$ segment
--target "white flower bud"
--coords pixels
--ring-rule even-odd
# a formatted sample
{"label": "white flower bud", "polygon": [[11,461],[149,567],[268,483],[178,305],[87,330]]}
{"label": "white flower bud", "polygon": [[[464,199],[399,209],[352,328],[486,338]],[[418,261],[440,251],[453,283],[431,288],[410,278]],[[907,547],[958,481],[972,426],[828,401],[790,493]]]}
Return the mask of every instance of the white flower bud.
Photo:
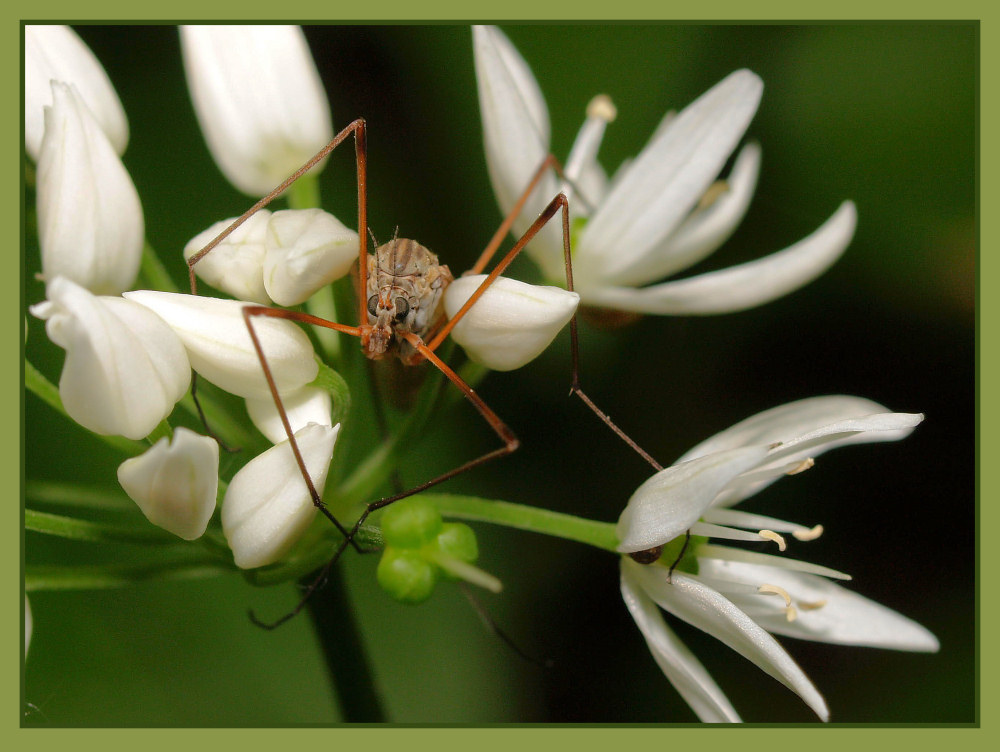
{"label": "white flower bud", "polygon": [[[127,292],[124,297],[152,310],[171,327],[183,343],[193,368],[205,378],[225,390],[242,397],[263,397],[271,395],[242,313],[245,302],[182,294],[143,290]],[[312,346],[306,334],[291,321],[258,315],[252,322],[278,389],[282,394],[298,389],[314,379],[318,371]]]}
{"label": "white flower bud", "polygon": [[296,26],[199,26],[181,26],[181,46],[187,80],[197,117],[213,158],[230,183],[249,195],[262,196],[291,174],[333,138],[330,112],[323,87],[301,29]]}
{"label": "white flower bud", "polygon": [[[272,303],[264,287],[263,272],[266,249],[265,243],[271,212],[263,208],[253,215],[197,262],[194,268],[198,277],[217,289],[225,292],[240,300],[266,304]],[[185,245],[184,256],[187,260],[202,249],[236,219],[230,218],[216,223],[196,236]]]}
{"label": "white flower bud", "polygon": [[[555,287],[532,285],[500,276],[485,292],[451,332],[452,337],[463,347],[470,358],[494,370],[503,371],[519,368],[538,356],[552,341],[561,328],[572,318],[579,302],[578,294]],[[456,279],[445,292],[445,306],[448,316],[452,317],[478,288],[487,276],[481,274]]]}
{"label": "white flower bud", "polygon": [[[234,554],[235,564],[244,569],[263,566],[279,560],[295,543],[311,522],[317,511],[295,459],[289,441],[285,440],[254,458],[235,475],[229,485],[223,503],[221,515],[224,534]],[[340,426],[330,427],[311,424],[294,434],[310,477],[317,489],[322,493]]]}
{"label": "white flower bud", "polygon": [[272,215],[267,227],[266,252],[263,271],[263,285],[273,301],[283,306],[293,306],[304,302],[322,287],[346,275],[358,257],[359,240],[357,233],[343,225],[336,217],[319,209],[277,211]]}
{"label": "white flower bud", "polygon": [[75,85],[81,97],[107,137],[118,155],[123,154],[128,143],[129,129],[124,109],[105,71],[91,51],[71,28],[59,25],[27,25],[25,29],[25,54],[24,63],[25,85],[25,149],[34,161],[38,161],[44,129],[43,108],[52,104],[51,81],[55,80]]}
{"label": "white flower bud", "polygon": [[180,426],[174,433],[172,441],[162,438],[142,455],[128,459],[119,466],[117,474],[120,485],[140,508],[150,522],[186,540],[194,540],[203,535],[215,508],[218,485],[219,448],[215,439],[197,434]]}
{"label": "white flower bud", "polygon": [[[332,406],[331,394],[325,389],[307,386],[286,395],[282,394],[282,403],[293,433],[311,423],[326,426],[332,426],[331,414]],[[274,444],[288,439],[272,396],[248,398],[246,404],[249,417],[257,429]]]}
{"label": "white flower bud", "polygon": [[98,294],[118,294],[132,285],[138,273],[144,240],[144,221],[140,200],[132,181],[109,141],[74,87],[53,81],[51,106],[44,109],[45,131],[38,160],[37,191],[38,227],[43,276],[48,279],[62,275]]}
{"label": "white flower bud", "polygon": [[142,306],[122,298],[96,297],[72,281],[59,277],[49,282],[47,289],[48,300],[31,308],[33,315],[45,320],[48,337],[67,352],[59,384],[60,396],[67,414],[86,428],[100,434],[119,434],[134,439],[144,438],[166,417],[187,390],[190,382],[190,367],[183,345],[174,332],[157,316]]}

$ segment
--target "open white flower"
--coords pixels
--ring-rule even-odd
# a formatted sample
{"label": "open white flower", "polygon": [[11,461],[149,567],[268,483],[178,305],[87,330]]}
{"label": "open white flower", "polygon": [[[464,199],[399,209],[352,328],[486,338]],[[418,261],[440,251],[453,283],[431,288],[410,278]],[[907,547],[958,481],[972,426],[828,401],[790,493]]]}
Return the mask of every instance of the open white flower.
{"label": "open white flower", "polygon": [[181,26],[181,46],[188,85],[198,120],[213,158],[229,182],[248,195],[262,196],[291,174],[333,138],[330,110],[323,87],[301,28],[294,26],[247,25],[219,26]]}
{"label": "open white flower", "polygon": [[38,227],[43,277],[48,280],[60,275],[69,278],[97,294],[119,294],[130,287],[138,274],[144,240],[144,219],[139,196],[129,175],[103,130],[73,85],[53,81],[51,85],[52,104],[44,109],[45,133],[38,158],[37,193]]}
{"label": "open white flower", "polygon": [[188,389],[191,375],[185,348],[173,330],[158,316],[139,304],[116,297],[97,297],[70,280],[58,276],[47,284],[47,301],[31,307],[32,314],[46,321],[46,331],[52,341],[67,351],[59,383],[60,398],[69,416],[88,429],[100,434],[118,434],[134,439],[144,438],[165,418]]}
{"label": "open white flower", "polygon": [[124,153],[129,137],[129,128],[124,109],[104,69],[88,47],[69,26],[53,25],[25,25],[24,73],[25,77],[25,149],[34,161],[38,161],[44,131],[43,108],[52,104],[52,80],[74,85],[116,152],[119,156]]}
{"label": "open white flower", "polygon": [[[293,454],[289,441],[285,440],[254,458],[234,476],[227,489],[221,512],[223,531],[234,554],[235,563],[242,568],[255,568],[275,562],[290,550],[310,524],[317,511]],[[333,427],[309,424],[294,435],[315,488],[322,493],[340,426]]]}
{"label": "open white flower", "polygon": [[215,439],[197,434],[183,427],[175,429],[172,439],[162,438],[141,455],[127,459],[118,467],[117,476],[120,484],[128,495],[140,508],[150,522],[186,540],[195,540],[203,535],[215,509],[218,487],[219,447]]}
{"label": "open white flower", "polygon": [[[730,508],[784,476],[811,468],[814,457],[838,445],[903,439],[924,416],[889,412],[875,402],[848,396],[827,396],[795,402],[758,414],[707,440],[643,484],[631,498],[618,523],[619,550],[628,555],[621,559],[622,596],[663,672],[702,720],[712,722],[739,721],[738,715],[710,676],[667,626],[657,606],[716,637],[800,695],[823,721],[830,715],[819,692],[770,633],[824,642],[926,652],[938,650],[938,640],[922,626],[891,610],[834,584],[830,579],[851,579],[846,574],[800,561],[696,541],[671,576],[670,571],[686,530],[697,536],[744,540],[772,540],[785,550],[784,533],[803,541],[817,537],[823,530]],[[656,556],[661,546],[669,547],[654,564],[640,564]]]}
{"label": "open white flower", "polygon": [[[729,237],[744,216],[757,181],[760,149],[753,143],[742,148],[725,182],[712,187],[758,108],[763,86],[761,79],[747,69],[734,72],[678,114],[669,113],[638,156],[623,165],[610,181],[595,157],[606,126],[616,115],[607,97],[596,97],[588,107],[587,118],[565,163],[566,184],[550,169],[530,198],[513,230],[521,235],[559,189],[568,193],[576,234],[573,247],[574,283],[584,305],[638,313],[665,314],[711,314],[738,311],[773,300],[811,281],[829,267],[842,253],[855,232],[856,211],[852,202],[844,202],[834,215],[809,237],[784,250],[749,263],[680,280],[651,285],[706,258]],[[489,174],[502,211],[508,213],[550,150],[550,126],[546,103],[528,65],[507,38],[496,27],[474,27],[475,62]],[[565,279],[560,228],[550,222],[527,248],[550,281]]]}
{"label": "open white flower", "polygon": [[[498,277],[453,329],[451,335],[465,350],[469,357],[493,370],[504,371],[519,368],[537,357],[551,342],[572,317],[579,303],[579,295],[556,287],[532,285],[508,278]],[[487,275],[472,275],[457,279],[447,287],[444,302],[447,315],[452,318],[483,282]]]}
{"label": "open white flower", "polygon": [[[241,310],[248,304],[240,301],[155,291],[141,290],[124,293],[126,298],[153,311],[174,330],[186,349],[193,369],[209,381],[231,393],[243,397],[270,397],[270,391]],[[318,371],[313,348],[306,334],[291,321],[258,315],[252,322],[280,394],[293,392],[313,380]]]}

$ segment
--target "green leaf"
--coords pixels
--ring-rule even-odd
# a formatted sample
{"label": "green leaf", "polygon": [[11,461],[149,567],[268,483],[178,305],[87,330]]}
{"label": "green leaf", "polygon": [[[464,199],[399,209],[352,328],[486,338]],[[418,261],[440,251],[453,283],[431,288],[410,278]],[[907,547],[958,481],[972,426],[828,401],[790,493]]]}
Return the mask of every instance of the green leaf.
{"label": "green leaf", "polygon": [[193,559],[147,565],[59,566],[39,566],[29,565],[25,567],[24,591],[102,589],[131,586],[140,582],[154,580],[184,580],[199,579],[231,573],[232,569],[215,562],[203,559]]}
{"label": "green leaf", "polygon": [[64,515],[59,515],[26,508],[24,520],[25,530],[64,538],[99,543],[130,543],[142,545],[155,544],[171,544],[184,541],[151,525],[141,527],[132,525],[90,521]]}

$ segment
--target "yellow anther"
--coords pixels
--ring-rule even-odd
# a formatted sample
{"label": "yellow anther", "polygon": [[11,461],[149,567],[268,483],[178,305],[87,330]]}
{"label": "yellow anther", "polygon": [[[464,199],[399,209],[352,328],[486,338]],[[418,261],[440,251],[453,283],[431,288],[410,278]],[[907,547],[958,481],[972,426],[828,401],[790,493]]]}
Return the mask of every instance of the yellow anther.
{"label": "yellow anther", "polygon": [[788,607],[785,609],[786,619],[789,622],[794,622],[797,618],[798,615],[796,609],[793,607]]}
{"label": "yellow anther", "polygon": [[790,470],[786,471],[786,475],[794,475],[809,469],[814,466],[815,462],[813,458],[806,458],[801,462]]}
{"label": "yellow anther", "polygon": [[610,97],[605,94],[599,94],[592,99],[588,104],[586,114],[588,118],[599,118],[609,123],[615,120],[617,116],[617,110]]}
{"label": "yellow anther", "polygon": [[761,538],[775,542],[778,546],[780,551],[782,552],[786,550],[786,543],[784,538],[776,532],[767,529],[758,531],[758,534]]}
{"label": "yellow anther", "polygon": [[698,203],[696,210],[703,210],[708,208],[718,200],[719,198],[730,190],[730,184],[725,180],[717,180],[711,185],[702,196]]}
{"label": "yellow anther", "polygon": [[804,611],[810,611],[819,609],[824,607],[827,603],[827,599],[822,599],[817,601],[807,602],[801,601],[797,604],[800,609]]}
{"label": "yellow anther", "polygon": [[804,529],[793,531],[792,534],[798,541],[808,541],[815,540],[823,534],[824,530],[822,524],[818,524],[808,530]]}
{"label": "yellow anther", "polygon": [[786,605],[784,610],[787,621],[792,622],[797,619],[797,611],[792,605],[792,600],[787,591],[779,586],[768,584],[763,584],[758,587],[758,593],[766,595],[777,595],[784,599]]}

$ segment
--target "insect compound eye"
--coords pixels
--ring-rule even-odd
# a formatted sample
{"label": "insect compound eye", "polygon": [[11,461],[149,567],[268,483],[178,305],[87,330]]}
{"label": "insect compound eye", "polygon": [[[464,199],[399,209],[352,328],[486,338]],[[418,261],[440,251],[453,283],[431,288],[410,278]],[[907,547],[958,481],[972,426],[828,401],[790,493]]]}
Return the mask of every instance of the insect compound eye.
{"label": "insect compound eye", "polygon": [[377,313],[378,295],[372,295],[367,302],[367,309],[369,314],[373,317],[377,317]]}
{"label": "insect compound eye", "polygon": [[395,319],[400,322],[404,320],[408,314],[410,309],[409,303],[405,298],[397,297],[395,303],[396,310]]}

